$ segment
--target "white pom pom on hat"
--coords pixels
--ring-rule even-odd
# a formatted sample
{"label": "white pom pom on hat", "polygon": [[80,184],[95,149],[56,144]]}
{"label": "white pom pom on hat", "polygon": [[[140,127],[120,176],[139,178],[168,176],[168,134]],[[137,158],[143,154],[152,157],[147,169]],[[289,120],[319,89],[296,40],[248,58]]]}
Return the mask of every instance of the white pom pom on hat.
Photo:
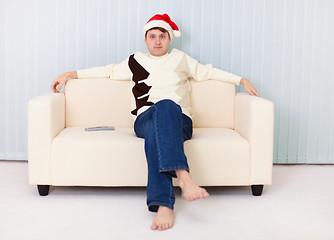
{"label": "white pom pom on hat", "polygon": [[164,15],[158,14],[156,14],[150,19],[148,21],[144,26],[143,32],[145,37],[146,32],[150,29],[152,28],[159,27],[166,29],[168,31],[171,38],[171,40],[173,36],[177,38],[181,37],[181,33],[179,30],[179,29],[176,24],[172,21],[168,15],[169,14],[162,14]]}
{"label": "white pom pom on hat", "polygon": [[173,30],[173,34],[176,38],[180,38],[181,36],[181,32],[178,30]]}

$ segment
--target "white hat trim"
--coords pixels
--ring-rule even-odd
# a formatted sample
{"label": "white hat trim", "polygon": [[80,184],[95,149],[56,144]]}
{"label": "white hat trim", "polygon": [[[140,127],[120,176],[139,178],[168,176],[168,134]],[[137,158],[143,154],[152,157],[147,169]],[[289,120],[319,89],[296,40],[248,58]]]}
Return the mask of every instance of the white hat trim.
{"label": "white hat trim", "polygon": [[173,31],[170,25],[164,21],[162,20],[153,20],[149,22],[144,26],[143,33],[145,38],[146,31],[152,28],[156,27],[160,27],[166,29],[168,31],[171,38],[172,40],[173,36]]}

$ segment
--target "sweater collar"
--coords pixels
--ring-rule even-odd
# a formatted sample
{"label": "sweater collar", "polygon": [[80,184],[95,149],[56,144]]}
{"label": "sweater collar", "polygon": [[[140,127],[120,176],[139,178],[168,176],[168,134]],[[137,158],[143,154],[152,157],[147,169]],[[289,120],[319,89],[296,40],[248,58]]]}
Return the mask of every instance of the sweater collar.
{"label": "sweater collar", "polygon": [[161,59],[167,56],[169,54],[168,51],[165,55],[159,56],[154,56],[149,53],[148,54],[149,57],[155,59]]}

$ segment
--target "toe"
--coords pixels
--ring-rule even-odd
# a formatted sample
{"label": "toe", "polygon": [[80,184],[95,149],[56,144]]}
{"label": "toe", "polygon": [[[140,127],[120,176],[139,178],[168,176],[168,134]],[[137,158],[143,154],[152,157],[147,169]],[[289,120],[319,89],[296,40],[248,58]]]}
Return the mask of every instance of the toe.
{"label": "toe", "polygon": [[196,200],[202,198],[202,194],[199,192],[200,193],[196,193],[195,197],[194,195],[194,200]]}
{"label": "toe", "polygon": [[153,223],[151,227],[152,230],[157,230],[158,228],[157,224],[155,223]]}

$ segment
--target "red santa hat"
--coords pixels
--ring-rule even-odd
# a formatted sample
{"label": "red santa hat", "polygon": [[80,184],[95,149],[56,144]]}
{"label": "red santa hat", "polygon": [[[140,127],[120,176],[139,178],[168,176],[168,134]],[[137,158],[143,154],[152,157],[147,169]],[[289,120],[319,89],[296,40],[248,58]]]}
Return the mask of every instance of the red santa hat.
{"label": "red santa hat", "polygon": [[171,38],[171,40],[174,34],[174,37],[179,38],[181,35],[181,31],[180,33],[179,29],[176,24],[172,21],[168,15],[169,14],[164,14],[162,15],[160,14],[156,14],[150,19],[148,21],[145,25],[143,30],[144,34],[144,38],[146,33],[149,29],[156,27],[160,27],[165,29],[168,31]]}

